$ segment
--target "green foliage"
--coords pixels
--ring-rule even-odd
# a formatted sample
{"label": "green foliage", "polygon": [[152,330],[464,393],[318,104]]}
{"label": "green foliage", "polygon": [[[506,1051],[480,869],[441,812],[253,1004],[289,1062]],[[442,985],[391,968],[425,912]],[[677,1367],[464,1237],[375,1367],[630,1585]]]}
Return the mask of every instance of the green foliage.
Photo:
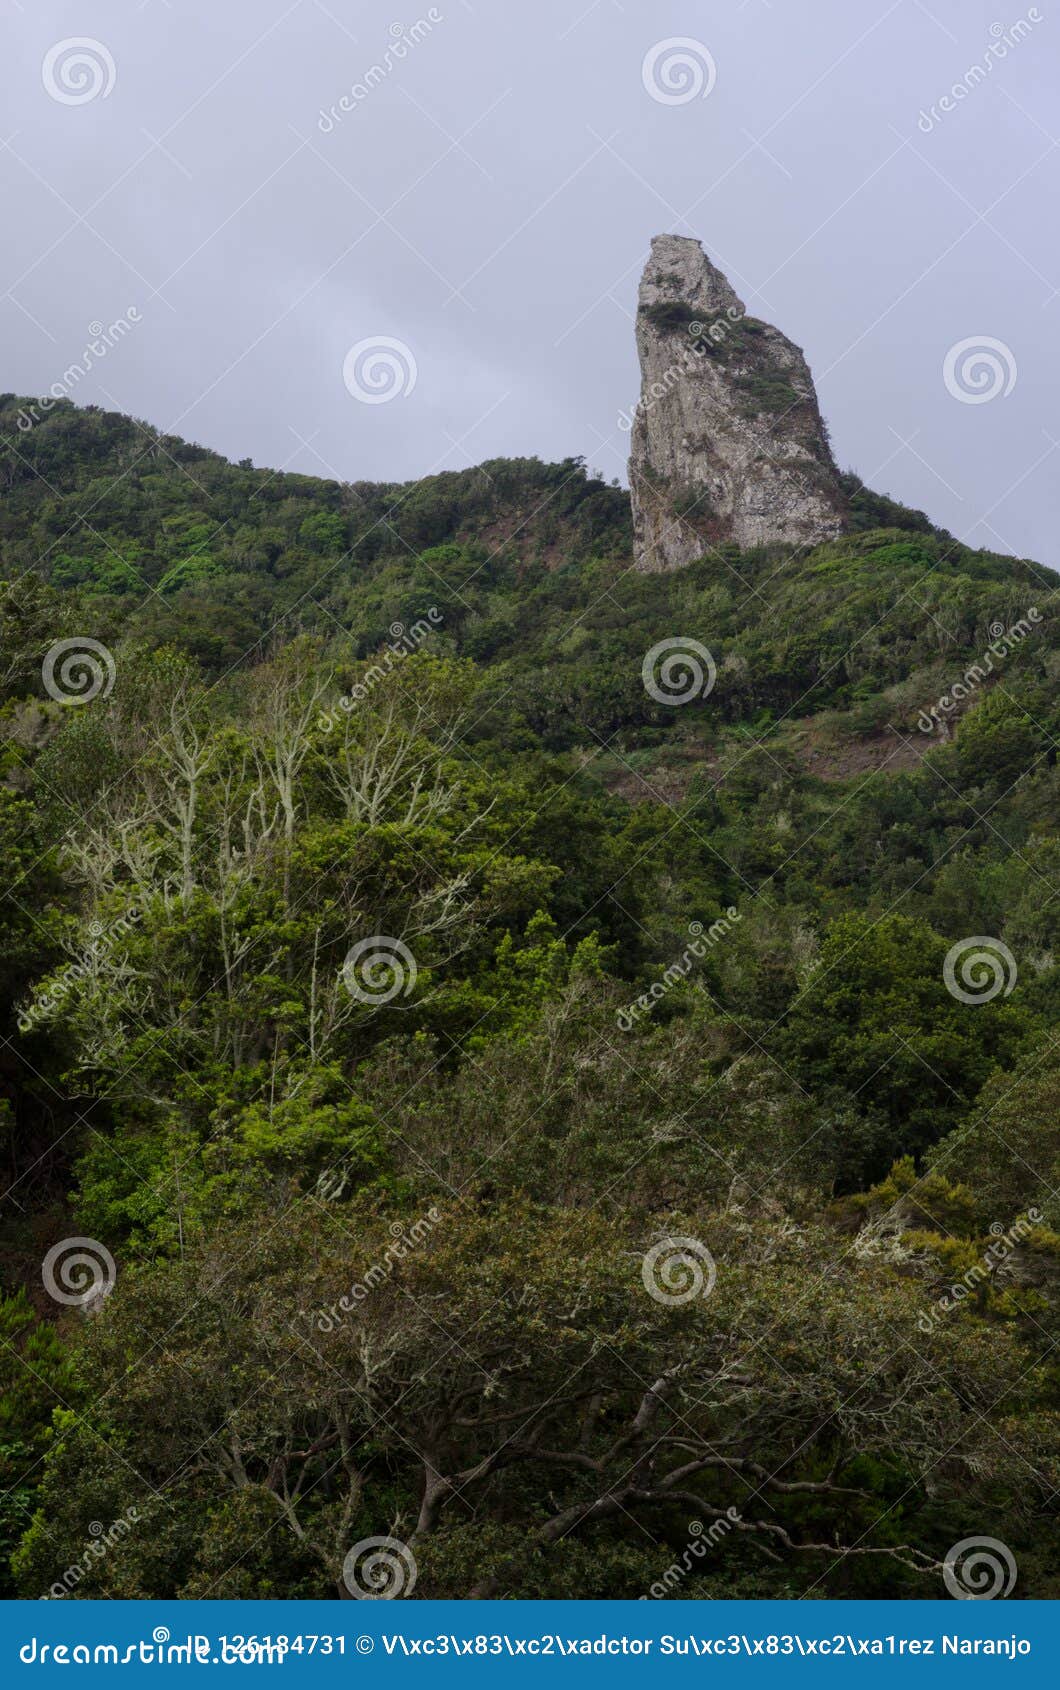
{"label": "green foliage", "polygon": [[698,320],[698,315],[694,307],[683,301],[675,300],[657,301],[642,308],[642,312],[654,328],[664,333],[674,333],[687,329],[694,322]]}
{"label": "green foliage", "polygon": [[789,380],[776,374],[754,374],[736,378],[734,386],[744,395],[748,408],[754,411],[781,414],[788,412],[802,401],[802,397]]}
{"label": "green foliage", "polygon": [[[1033,1026],[1016,999],[999,999],[976,1006],[974,1021],[967,1005],[956,1000],[943,979],[948,943],[924,923],[902,915],[873,919],[851,913],[833,923],[821,947],[816,966],[787,1019],[784,1043],[799,1076],[820,1097],[847,1094],[866,1118],[875,1120],[880,1155],[920,1153],[953,1126],[993,1072],[1012,1063]],[[843,1169],[843,1180],[861,1184],[880,1168],[874,1157]]]}
{"label": "green foliage", "polygon": [[[426,1230],[394,1259],[394,1227],[363,1206],[300,1205],[186,1239],[186,1257],[128,1273],[123,1291],[85,1331],[79,1362],[93,1395],[78,1422],[58,1425],[40,1498],[54,1541],[31,1531],[15,1563],[23,1593],[41,1581],[48,1556],[75,1560],[90,1520],[135,1512],[136,1528],[92,1567],[82,1595],[227,1594],[330,1594],[339,1587],[346,1549],[379,1523],[418,1507],[425,1583],[419,1594],[558,1594],[563,1571],[589,1577],[588,1590],[613,1595],[665,1570],[690,1516],[738,1521],[688,1591],[705,1595],[755,1577],[770,1589],[770,1545],[804,1541],[799,1577],[829,1580],[837,1530],[872,1548],[876,1586],[898,1594],[918,1587],[909,1535],[944,1550],[920,1474],[924,1456],[977,1463],[987,1449],[996,1483],[1026,1487],[1021,1433],[1006,1453],[983,1424],[989,1397],[979,1369],[1013,1378],[1022,1358],[1017,1340],[1002,1330],[941,1329],[929,1358],[903,1340],[917,1314],[918,1288],[868,1265],[815,1281],[813,1322],[802,1314],[807,1276],[833,1259],[833,1242],[817,1228],[790,1229],[705,1208],[673,1215],[676,1228],[711,1236],[722,1294],[676,1306],[645,1294],[638,1259],[652,1233],[640,1211],[567,1209],[554,1179],[547,1206],[508,1199],[490,1205],[438,1199]],[[487,1509],[480,1554],[462,1530],[466,1505]],[[655,1555],[621,1528],[629,1513],[643,1516]],[[169,1334],[129,1368],[143,1329]],[[279,1540],[267,1557],[257,1543],[264,1529]],[[340,1310],[338,1298],[352,1284],[364,1293]],[[593,1544],[602,1547],[597,1572],[584,1574]],[[103,1453],[86,1464],[87,1438],[94,1435]],[[638,1459],[655,1470],[651,1488],[638,1475]],[[748,1347],[747,1334],[765,1332],[770,1343]],[[433,1487],[423,1494],[424,1451]]]}
{"label": "green foliage", "polygon": [[978,1217],[983,1225],[998,1220],[1005,1222],[1034,1206],[1055,1231],[1060,1231],[1060,1074],[1053,1037],[1028,1052],[1017,1072],[998,1076],[985,1087],[974,1111],[932,1154],[931,1163],[951,1177],[955,1175],[968,1182],[976,1193]]}
{"label": "green foliage", "polygon": [[22,1287],[13,1296],[0,1297],[0,1596],[8,1598],[15,1594],[8,1577],[9,1558],[29,1526],[42,1474],[42,1462],[48,1446],[53,1412],[62,1405],[73,1381],[66,1348],[53,1326],[37,1318]]}
{"label": "green foliage", "polygon": [[[7,1281],[40,1296],[40,1256],[57,1237],[91,1235],[118,1259],[117,1286],[91,1317],[14,1294],[0,1303],[0,1461],[5,1473],[0,1552],[19,1594],[38,1597],[73,1568],[71,1595],[137,1599],[339,1595],[349,1546],[380,1532],[413,1544],[422,1596],[631,1596],[937,1596],[939,1563],[959,1537],[990,1529],[1018,1553],[1022,1594],[1056,1595],[1047,1549],[1060,1484],[1052,1345],[1060,1290],[1060,1092],[1053,1049],[1060,1014],[1060,722],[1055,582],[1036,566],[969,549],[848,475],[849,532],[806,553],[721,547],[671,575],[631,569],[628,498],[579,462],[499,461],[403,487],[321,481],[237,465],[123,417],[61,403],[19,432],[15,396],[2,398],[0,882],[5,892],[0,1123],[11,1194]],[[68,634],[100,639],[115,656],[114,689],[71,709],[45,691],[43,656]],[[680,634],[711,650],[716,685],[679,708],[657,702],[641,676],[646,652]],[[699,1240],[717,1269],[712,1293],[676,1303],[646,1289],[644,1253],[671,1238]],[[950,948],[978,935],[1012,956],[1006,988],[969,1004],[946,987]],[[969,690],[945,737],[915,724],[1032,604],[1040,622]],[[755,375],[763,326],[747,319],[705,344],[767,408],[793,402]],[[718,1530],[675,1585],[693,1518]],[[684,333],[693,313],[678,306],[658,326]],[[1021,1227],[1001,1260],[991,1242]]]}
{"label": "green foliage", "polygon": [[980,705],[961,723],[957,747],[958,772],[966,784],[980,786],[995,782],[1006,788],[1025,774],[1033,765],[1042,737],[1030,716],[1006,690],[987,693]]}

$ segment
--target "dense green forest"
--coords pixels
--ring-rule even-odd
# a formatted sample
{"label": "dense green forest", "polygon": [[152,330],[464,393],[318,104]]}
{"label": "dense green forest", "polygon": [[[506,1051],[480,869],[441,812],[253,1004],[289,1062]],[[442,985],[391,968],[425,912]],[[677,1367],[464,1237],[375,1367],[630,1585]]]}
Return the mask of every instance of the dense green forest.
{"label": "dense green forest", "polygon": [[1060,1249],[1060,580],[1046,567],[968,548],[849,474],[850,532],[810,552],[723,547],[673,575],[632,570],[628,495],[576,462],[500,461],[406,485],[344,484],[229,462],[119,414],[0,397],[0,849],[3,853],[0,1579],[5,1596],[341,1597],[379,1576],[416,1597],[942,1597],[960,1574],[953,1547],[979,1539],[1014,1597],[1056,1597]]}

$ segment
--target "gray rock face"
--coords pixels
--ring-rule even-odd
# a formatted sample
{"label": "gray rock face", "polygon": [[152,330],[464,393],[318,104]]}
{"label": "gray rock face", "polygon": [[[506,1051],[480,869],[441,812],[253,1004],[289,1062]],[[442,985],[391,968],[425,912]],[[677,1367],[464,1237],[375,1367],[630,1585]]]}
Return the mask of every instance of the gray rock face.
{"label": "gray rock face", "polygon": [[807,547],[839,534],[844,525],[844,500],[809,369],[801,351],[775,328],[750,317],[724,275],[712,265],[697,240],[668,235],[655,237],[640,288],[636,330],[643,388],[632,422],[630,468],[636,565],[650,573],[683,567],[724,541],[748,547],[774,542]]}

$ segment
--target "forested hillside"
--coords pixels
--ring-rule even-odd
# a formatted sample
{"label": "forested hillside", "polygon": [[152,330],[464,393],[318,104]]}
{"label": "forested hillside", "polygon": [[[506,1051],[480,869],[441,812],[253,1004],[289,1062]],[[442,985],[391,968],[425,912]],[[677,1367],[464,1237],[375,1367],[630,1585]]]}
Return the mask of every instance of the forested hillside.
{"label": "forested hillside", "polygon": [[408,1596],[943,1596],[962,1575],[953,1548],[982,1538],[1014,1597],[1060,1596],[1054,1550],[1060,1469],[1056,1342],[1060,1255],[1060,580],[1047,568],[969,548],[847,475],[852,531],[811,551],[725,546],[669,575],[633,570],[628,495],[573,461],[501,460],[405,486],[345,484],[227,461],[123,416],[7,395],[0,399],[0,849],[3,853],[0,1570],[4,1595],[340,1597],[379,1575]]}

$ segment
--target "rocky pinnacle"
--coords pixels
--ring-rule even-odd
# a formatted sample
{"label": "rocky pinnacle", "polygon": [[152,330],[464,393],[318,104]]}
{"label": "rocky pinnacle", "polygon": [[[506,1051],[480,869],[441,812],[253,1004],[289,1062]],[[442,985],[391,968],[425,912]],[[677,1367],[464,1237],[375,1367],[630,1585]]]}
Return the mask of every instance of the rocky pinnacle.
{"label": "rocky pinnacle", "polygon": [[841,532],[844,500],[810,372],[802,352],[777,329],[748,315],[732,287],[694,239],[667,235],[655,237],[639,291],[636,333],[643,388],[632,420],[630,472],[636,567],[651,572],[681,568],[725,541],[748,547],[771,543],[809,547]]}

